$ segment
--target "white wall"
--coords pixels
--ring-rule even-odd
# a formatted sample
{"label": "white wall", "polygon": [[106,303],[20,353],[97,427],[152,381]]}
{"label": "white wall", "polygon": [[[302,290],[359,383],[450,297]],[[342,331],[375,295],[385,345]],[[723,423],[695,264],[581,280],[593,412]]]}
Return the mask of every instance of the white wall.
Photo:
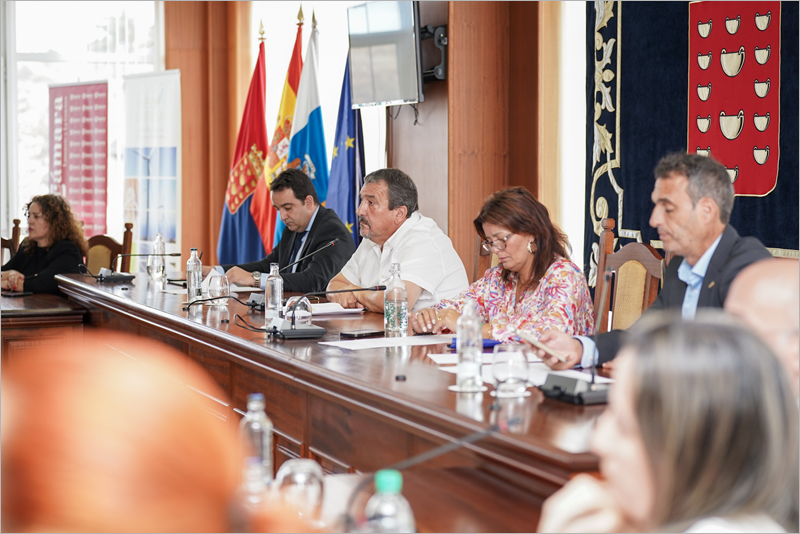
{"label": "white wall", "polygon": [[[301,4],[305,20],[302,33],[303,43],[302,49],[304,62],[308,42],[312,28],[312,13],[316,14],[319,33],[319,79],[321,104],[329,164],[331,157],[345,66],[349,47],[347,13],[347,6],[363,4],[365,0],[350,1],[306,1]],[[253,42],[252,56],[254,65],[258,54],[259,25],[263,22],[265,32],[266,74],[266,117],[268,136],[272,138],[283,88],[297,32],[297,16],[301,2],[291,1],[253,1],[251,16],[251,34]],[[362,110],[365,150],[365,168],[367,173],[385,166],[385,108],[367,108]]]}
{"label": "white wall", "polygon": [[561,179],[560,196],[560,219],[558,223],[567,234],[573,250],[572,259],[579,266],[583,266],[584,220],[585,216],[585,148],[586,108],[585,104],[586,68],[585,32],[586,24],[586,6],[584,2],[561,2],[560,60],[561,86],[559,117],[560,127],[559,152]]}

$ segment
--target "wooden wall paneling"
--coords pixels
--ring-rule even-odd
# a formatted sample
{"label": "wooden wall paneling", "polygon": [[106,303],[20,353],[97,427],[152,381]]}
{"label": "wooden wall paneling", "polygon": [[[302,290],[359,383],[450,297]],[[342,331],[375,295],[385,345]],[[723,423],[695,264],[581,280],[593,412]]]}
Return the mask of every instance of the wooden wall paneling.
{"label": "wooden wall paneling", "polygon": [[509,164],[508,118],[509,114],[509,2],[449,2],[448,40],[448,233],[459,256],[466,266],[472,266],[478,251],[472,221],[479,211],[486,197],[507,184]]}
{"label": "wooden wall paneling", "polygon": [[[447,80],[426,83],[423,89],[425,101],[417,105],[418,117],[416,126],[414,110],[410,105],[387,107],[387,163],[389,167],[401,169],[411,177],[418,189],[420,213],[434,219],[443,232],[448,233],[448,194],[447,125],[448,121]],[[447,2],[420,2],[420,24],[437,26],[448,24]],[[431,40],[423,41],[423,69],[438,64],[440,53]]]}
{"label": "wooden wall paneling", "polygon": [[181,198],[182,252],[187,258],[190,248],[195,247],[204,252],[203,261],[207,264],[217,263],[216,250],[226,184],[243,105],[252,72],[248,51],[251,46],[249,32],[249,2],[181,2],[167,1],[165,5],[165,61],[167,69],[179,69],[181,73],[182,125],[182,187]]}
{"label": "wooden wall paneling", "polygon": [[561,6],[559,2],[537,2],[539,13],[537,22],[538,38],[538,70],[537,135],[536,141],[538,172],[538,200],[548,207],[552,221],[559,221],[560,193],[559,135],[560,131],[559,115],[560,75],[559,69],[560,55],[560,34]]}
{"label": "wooden wall paneling", "polygon": [[537,125],[538,116],[537,111],[539,91],[538,62],[539,39],[537,39],[540,2],[527,2],[509,2],[509,114],[509,167],[508,186],[522,186],[538,196],[538,154],[539,131]]}

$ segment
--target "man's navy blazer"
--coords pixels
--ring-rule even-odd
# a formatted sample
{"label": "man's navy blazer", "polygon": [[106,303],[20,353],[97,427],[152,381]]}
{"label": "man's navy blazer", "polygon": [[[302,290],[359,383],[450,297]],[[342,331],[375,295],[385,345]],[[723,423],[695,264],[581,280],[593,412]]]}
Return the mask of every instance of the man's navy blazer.
{"label": "man's navy blazer", "polygon": [[[295,273],[291,273],[289,269],[281,273],[284,283],[284,292],[309,292],[324,291],[329,281],[340,272],[355,251],[355,244],[352,236],[335,212],[320,205],[319,210],[310,229],[304,245],[297,257],[302,257],[324,246],[336,238],[340,239],[337,244],[318,253],[305,260],[298,265]],[[291,264],[291,255],[297,234],[286,227],[278,244],[267,257],[259,261],[238,265],[247,272],[259,271],[263,273],[269,273],[271,263],[278,263],[281,268]],[[234,265],[222,265],[226,272]]]}
{"label": "man's navy blazer", "polygon": [[[756,237],[741,237],[732,226],[727,225],[720,241],[710,261],[702,284],[697,307],[722,308],[732,282],[739,272],[754,262],[771,257],[770,253]],[[687,285],[678,278],[678,269],[684,258],[680,256],[674,256],[665,271],[661,292],[642,317],[654,310],[675,310],[680,314]],[[602,363],[613,359],[624,341],[625,330],[614,330],[597,337],[598,363]]]}

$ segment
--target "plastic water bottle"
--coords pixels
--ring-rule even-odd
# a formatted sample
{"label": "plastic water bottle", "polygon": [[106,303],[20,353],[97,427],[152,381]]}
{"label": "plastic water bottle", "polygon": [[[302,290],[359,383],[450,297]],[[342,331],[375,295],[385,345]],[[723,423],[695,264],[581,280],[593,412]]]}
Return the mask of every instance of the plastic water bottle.
{"label": "plastic water bottle", "polygon": [[483,347],[482,332],[482,324],[476,310],[476,304],[472,299],[468,299],[463,307],[461,316],[457,319],[457,348],[458,358],[456,384],[457,388],[462,391],[480,391],[483,387],[481,371]]}
{"label": "plastic water bottle", "polygon": [[243,456],[245,460],[244,471],[244,480],[252,479],[256,469],[253,464],[260,464],[263,481],[272,480],[273,473],[272,464],[272,440],[273,424],[264,411],[265,404],[263,393],[248,394],[247,413],[240,422],[240,439],[243,449]]}
{"label": "plastic water bottle", "polygon": [[282,316],[283,280],[279,273],[279,263],[270,263],[270,272],[266,280],[265,295],[266,309],[265,316],[274,318]]}
{"label": "plastic water bottle", "polygon": [[414,515],[408,502],[400,492],[402,488],[402,476],[399,471],[387,469],[378,471],[375,475],[376,492],[368,501],[365,510],[368,531],[379,533],[412,533],[416,531]]}
{"label": "plastic water bottle", "polygon": [[152,255],[148,257],[147,271],[151,279],[155,281],[163,280],[166,276],[165,261],[165,244],[160,233],[157,233],[156,239],[154,240],[153,245]]}
{"label": "plastic water bottle", "polygon": [[400,276],[400,263],[392,263],[390,272],[392,277],[388,283],[384,292],[384,328],[386,337],[399,337],[407,335],[408,317],[407,289]]}
{"label": "plastic water bottle", "polygon": [[264,468],[258,457],[246,457],[242,482],[240,489],[242,499],[245,505],[252,508],[258,508],[261,503],[265,500],[267,491],[267,486],[265,478]]}
{"label": "plastic water bottle", "polygon": [[192,248],[190,258],[187,262],[187,275],[188,301],[191,302],[202,297],[202,264],[198,256],[196,248]]}

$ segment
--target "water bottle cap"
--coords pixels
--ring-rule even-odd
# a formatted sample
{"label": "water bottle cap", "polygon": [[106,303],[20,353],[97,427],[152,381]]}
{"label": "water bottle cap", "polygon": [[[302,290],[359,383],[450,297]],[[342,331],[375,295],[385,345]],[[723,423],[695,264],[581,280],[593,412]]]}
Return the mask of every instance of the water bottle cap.
{"label": "water bottle cap", "polygon": [[263,410],[265,406],[264,395],[260,393],[256,393],[248,395],[247,404],[248,410]]}
{"label": "water bottle cap", "polygon": [[197,248],[191,248],[190,250],[194,252],[198,251],[197,250]]}
{"label": "water bottle cap", "polygon": [[399,494],[402,488],[402,475],[399,471],[391,469],[385,469],[383,470],[379,470],[375,475],[375,485],[378,492],[382,493]]}

